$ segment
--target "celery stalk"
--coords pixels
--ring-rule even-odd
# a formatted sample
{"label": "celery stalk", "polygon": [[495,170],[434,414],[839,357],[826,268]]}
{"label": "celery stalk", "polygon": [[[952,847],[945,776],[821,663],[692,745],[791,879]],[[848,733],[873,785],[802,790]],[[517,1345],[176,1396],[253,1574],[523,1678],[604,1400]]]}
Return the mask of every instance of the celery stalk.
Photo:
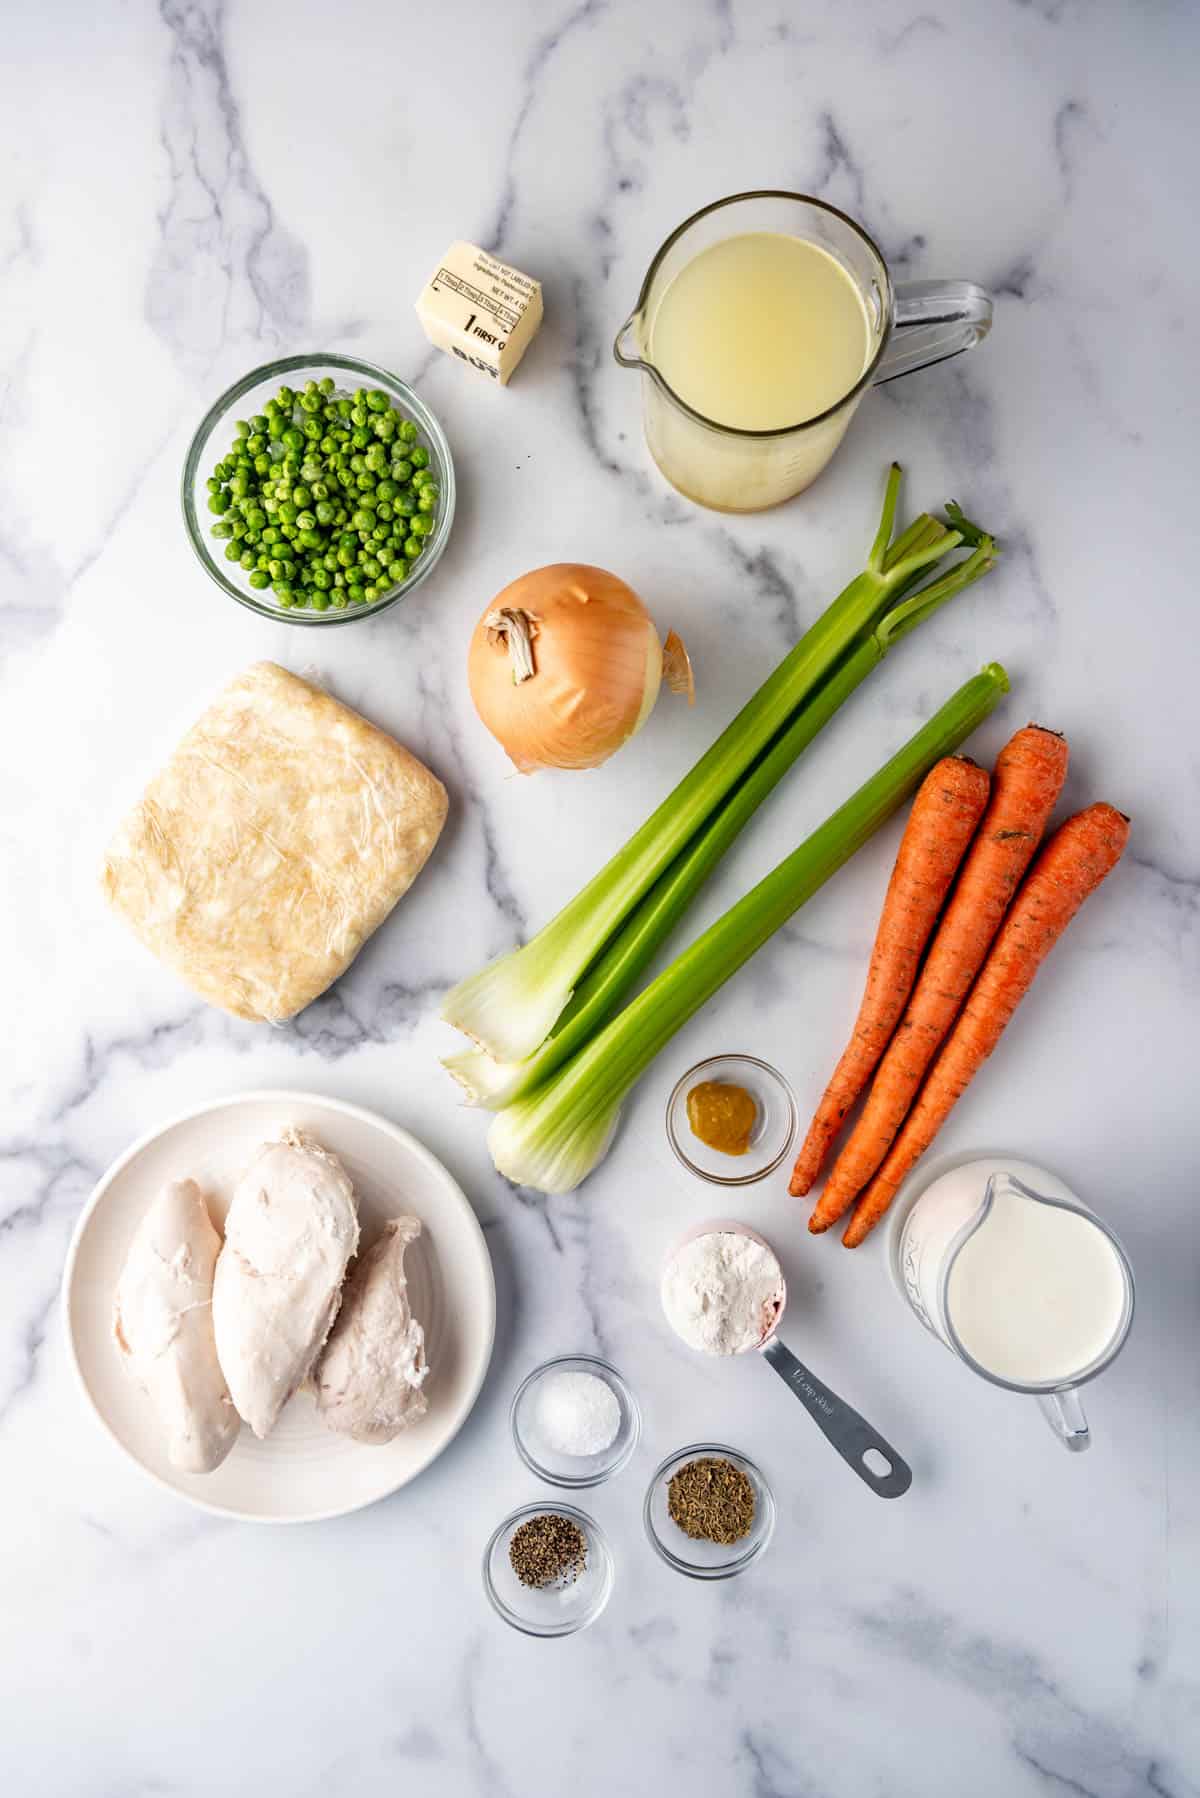
{"label": "celery stalk", "polygon": [[501,1062],[478,1047],[444,1058],[443,1064],[463,1088],[469,1103],[499,1110],[535,1089],[607,1020],[657,951],[694,896],[767,795],[843,703],[897,641],[991,567],[996,553],[992,541],[980,532],[975,552],[938,580],[896,604],[850,652],[753,765],[740,783],[638,904],[587,971],[552,1032],[532,1054],[521,1061]]}
{"label": "celery stalk", "polygon": [[539,1048],[568,1004],[579,981],[616,930],[801,705],[811,698],[843,657],[913,583],[913,579],[964,541],[962,533],[923,513],[889,548],[901,472],[895,463],[889,473],[880,526],[866,566],[803,637],[691,771],[610,862],[530,941],[451,989],[441,1015],[501,1062],[521,1061]]}
{"label": "celery stalk", "polygon": [[994,663],[963,685],[909,742],[787,858],[705,932],[546,1083],[496,1115],[487,1138],[497,1170],[515,1184],[548,1193],[571,1192],[604,1156],[618,1123],[621,1103],[636,1080],[681,1026],[881,826],[942,756],[954,751],[994,708],[1010,684],[1003,668]]}

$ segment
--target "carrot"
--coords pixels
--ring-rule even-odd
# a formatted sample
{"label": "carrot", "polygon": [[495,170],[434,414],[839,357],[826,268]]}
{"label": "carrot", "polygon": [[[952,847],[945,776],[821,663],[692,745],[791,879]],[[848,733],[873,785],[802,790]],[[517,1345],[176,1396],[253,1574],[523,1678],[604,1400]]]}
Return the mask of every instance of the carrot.
{"label": "carrot", "polygon": [[1044,831],[1066,775],[1069,748],[1061,735],[1031,724],[1015,733],[997,757],[988,809],[966,859],[906,1011],[883,1058],[861,1116],[837,1160],[808,1224],[818,1234],[840,1219],[880,1165],[905,1118],[928,1067],[958,1013]]}
{"label": "carrot", "polygon": [[843,1238],[846,1247],[857,1247],[884,1214],[901,1183],[934,1138],[957,1101],[997,1042],[1044,960],[1088,896],[1096,890],[1121,857],[1129,836],[1129,819],[1109,805],[1100,802],[1069,818],[1049,841],[1021,889],[974,986],[960,1018],[933,1067],[917,1101],[877,1177],[859,1200]]}
{"label": "carrot", "polygon": [[953,878],[986,806],[991,777],[967,757],[949,756],[937,763],[920,787],[913,804],[887,890],[870,961],[866,987],[851,1038],[830,1079],[794,1165],[788,1191],[795,1197],[807,1193],[819,1172],[824,1156],[886,1047],[911,990],[921,956]]}

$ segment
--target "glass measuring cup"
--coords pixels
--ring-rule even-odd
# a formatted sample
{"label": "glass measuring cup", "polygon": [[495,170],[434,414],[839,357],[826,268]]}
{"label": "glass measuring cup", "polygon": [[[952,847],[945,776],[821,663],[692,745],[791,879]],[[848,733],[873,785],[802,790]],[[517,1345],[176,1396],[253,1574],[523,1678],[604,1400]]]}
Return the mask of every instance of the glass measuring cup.
{"label": "glass measuring cup", "polygon": [[[802,491],[818,476],[836,450],[866,389],[971,349],[985,337],[992,323],[992,299],[971,281],[924,281],[894,285],[882,254],[867,233],[847,215],[817,198],[780,190],[761,190],[729,196],[697,211],[668,237],[650,263],[635,307],[614,339],[614,355],[620,366],[641,372],[644,434],[652,456],[666,479],[688,498],[713,509],[744,513],[768,508]],[[751,232],[774,232],[813,242],[833,256],[855,283],[867,314],[869,341],[866,367],[851,389],[821,413],[778,430],[746,430],[725,425],[694,410],[664,379],[651,354],[655,315],[671,280],[702,251],[725,238]]]}
{"label": "glass measuring cup", "polygon": [[[1054,1175],[1016,1158],[990,1157],[957,1164],[930,1182],[898,1219],[893,1233],[893,1273],[902,1294],[923,1325],[980,1377],[1001,1387],[1035,1396],[1054,1433],[1070,1451],[1088,1449],[1092,1437],[1077,1389],[1107,1368],[1125,1343],[1132,1323],[1135,1298],[1134,1276],[1123,1247],[1112,1231]],[[1064,1377],[1042,1380],[1018,1380],[1003,1377],[980,1363],[965,1347],[948,1301],[951,1276],[960,1253],[987,1220],[998,1200],[1010,1198],[1029,1205],[1057,1208],[1086,1219],[1105,1238],[1114,1255],[1122,1292],[1108,1342],[1085,1364]]]}
{"label": "glass measuring cup", "polygon": [[[880,1434],[793,1354],[777,1337],[787,1303],[787,1287],[780,1267],[778,1289],[763,1317],[762,1335],[748,1347],[757,1349],[805,1409],[832,1446],[872,1491],[884,1498],[902,1497],[913,1481],[910,1467]],[[768,1241],[749,1226],[737,1220],[719,1219],[704,1222],[690,1229],[674,1248],[667,1264],[685,1245],[709,1234],[734,1234],[750,1239],[768,1252],[778,1266],[778,1257]]]}

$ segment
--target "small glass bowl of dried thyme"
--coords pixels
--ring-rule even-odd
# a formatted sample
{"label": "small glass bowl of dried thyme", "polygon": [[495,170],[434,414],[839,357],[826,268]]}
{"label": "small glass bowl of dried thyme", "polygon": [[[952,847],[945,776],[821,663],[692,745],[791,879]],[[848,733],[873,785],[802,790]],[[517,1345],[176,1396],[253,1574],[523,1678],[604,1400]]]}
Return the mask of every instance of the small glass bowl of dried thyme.
{"label": "small glass bowl of dried thyme", "polygon": [[513,1511],[493,1532],[483,1556],[483,1581],[488,1598],[499,1615],[514,1628],[533,1636],[552,1637],[572,1634],[594,1622],[606,1606],[613,1583],[613,1558],[606,1538],[595,1521],[579,1510],[567,1505],[530,1504]]}
{"label": "small glass bowl of dried thyme", "polygon": [[704,1580],[726,1579],[744,1571],[761,1555],[772,1537],[776,1509],[770,1486],[760,1469],[745,1456],[721,1444],[701,1443],[687,1446],[663,1461],[649,1484],[644,1505],[644,1523],[651,1544],[667,1564],[687,1577]]}

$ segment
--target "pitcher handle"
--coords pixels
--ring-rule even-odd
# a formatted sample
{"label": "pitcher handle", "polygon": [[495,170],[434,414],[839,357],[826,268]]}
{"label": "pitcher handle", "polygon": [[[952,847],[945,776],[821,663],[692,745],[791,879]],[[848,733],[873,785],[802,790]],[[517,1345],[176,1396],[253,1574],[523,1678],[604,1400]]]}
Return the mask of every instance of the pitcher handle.
{"label": "pitcher handle", "polygon": [[993,301],[984,289],[972,281],[930,281],[903,283],[895,288],[893,322],[889,342],[875,373],[873,384],[881,384],[974,348],[990,332],[993,315]]}
{"label": "pitcher handle", "polygon": [[1069,1451],[1079,1452],[1086,1450],[1091,1444],[1090,1431],[1078,1392],[1074,1388],[1038,1397],[1038,1404],[1055,1434]]}

